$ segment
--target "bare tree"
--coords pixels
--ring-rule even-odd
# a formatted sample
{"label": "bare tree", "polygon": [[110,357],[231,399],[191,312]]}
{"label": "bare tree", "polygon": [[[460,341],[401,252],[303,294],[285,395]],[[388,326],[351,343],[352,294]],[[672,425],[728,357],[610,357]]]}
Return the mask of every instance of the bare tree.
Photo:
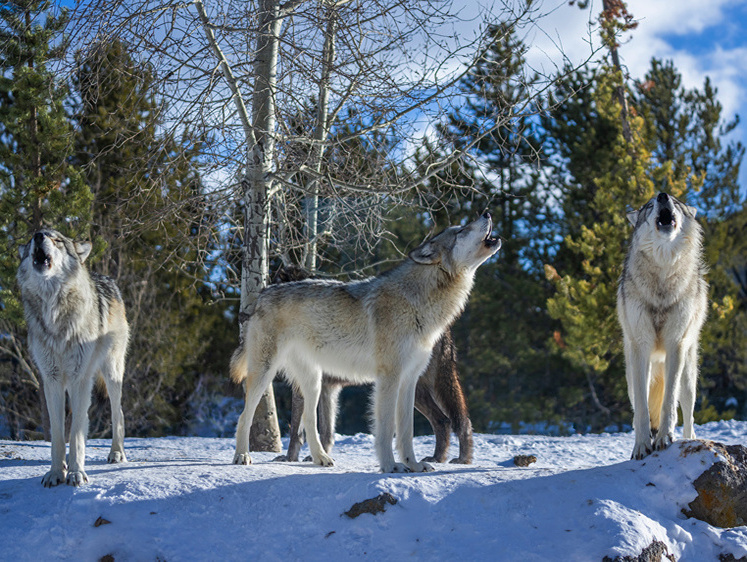
{"label": "bare tree", "polygon": [[[80,48],[110,36],[122,37],[156,72],[163,94],[170,102],[168,126],[205,131],[206,145],[213,150],[205,156],[214,171],[206,180],[212,199],[243,208],[242,243],[239,319],[241,327],[252,313],[256,297],[267,282],[271,254],[288,261],[293,252],[309,269],[316,269],[317,245],[324,238],[338,241],[353,232],[357,243],[363,245],[382,237],[385,209],[412,200],[419,183],[463,158],[471,147],[463,147],[423,170],[407,164],[415,140],[423,135],[423,127],[446,111],[453,88],[482,50],[480,24],[494,21],[497,16],[485,13],[469,39],[455,29],[461,21],[450,0],[411,2],[407,0],[192,0],[94,0],[80,4],[74,18],[73,39]],[[376,162],[369,162],[368,174],[339,158],[334,175],[323,164],[326,155],[364,137]],[[279,444],[272,397],[267,396],[264,428],[265,444],[253,442],[252,448],[276,448]],[[517,2],[515,11],[505,5],[499,17],[513,27],[524,24],[536,15],[527,3]],[[358,127],[346,131],[343,117],[354,112]],[[311,127],[293,127],[299,117],[311,113]],[[226,277],[232,276],[230,263],[223,261]],[[228,209],[223,217],[227,226],[233,220]],[[326,218],[319,218],[323,200]],[[291,228],[294,216],[301,229]]]}

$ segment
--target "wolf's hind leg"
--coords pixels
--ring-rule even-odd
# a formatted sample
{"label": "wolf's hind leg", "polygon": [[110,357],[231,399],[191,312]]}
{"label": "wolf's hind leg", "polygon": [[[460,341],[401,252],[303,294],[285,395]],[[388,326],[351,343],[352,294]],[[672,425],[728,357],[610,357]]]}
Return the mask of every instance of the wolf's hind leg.
{"label": "wolf's hind leg", "polygon": [[124,353],[107,359],[102,367],[102,375],[110,401],[112,420],[112,442],[110,451],[107,458],[107,463],[122,463],[127,461],[124,449],[124,440],[125,432],[124,417],[121,403],[122,399],[122,389],[124,370]]}
{"label": "wolf's hind leg", "polygon": [[[311,455],[314,463],[323,466],[334,466],[334,461],[325,451],[320,439],[318,431],[317,408],[321,391],[322,381],[322,371],[315,367],[294,365],[292,369],[294,373],[288,373],[295,381],[304,399],[302,418]],[[300,368],[307,371],[300,376],[296,376],[295,372],[299,372]]]}
{"label": "wolf's hind leg", "polygon": [[236,434],[236,447],[233,464],[240,464],[244,465],[251,464],[251,458],[249,454],[249,445],[250,431],[255,411],[264,392],[274,376],[274,372],[268,368],[263,372],[250,372],[244,381],[245,389],[245,406],[239,419]]}

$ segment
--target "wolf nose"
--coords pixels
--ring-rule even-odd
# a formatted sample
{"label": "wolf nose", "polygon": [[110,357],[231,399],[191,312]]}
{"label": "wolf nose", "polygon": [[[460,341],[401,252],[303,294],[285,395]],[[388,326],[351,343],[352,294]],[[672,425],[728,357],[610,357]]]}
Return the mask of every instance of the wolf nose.
{"label": "wolf nose", "polygon": [[491,217],[490,213],[486,211],[482,216],[482,218],[489,220],[491,219]]}
{"label": "wolf nose", "polygon": [[41,232],[37,232],[34,236],[33,238],[35,243],[38,245],[42,244],[45,237],[45,235]]}
{"label": "wolf nose", "polygon": [[667,203],[669,198],[667,194],[662,192],[660,192],[657,197],[657,201],[660,205],[661,204]]}

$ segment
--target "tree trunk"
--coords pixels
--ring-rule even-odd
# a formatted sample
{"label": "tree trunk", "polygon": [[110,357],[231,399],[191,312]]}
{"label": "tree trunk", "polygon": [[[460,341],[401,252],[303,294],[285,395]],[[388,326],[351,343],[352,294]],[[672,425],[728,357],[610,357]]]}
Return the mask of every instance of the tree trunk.
{"label": "tree trunk", "polygon": [[[258,295],[267,284],[269,273],[268,267],[270,210],[269,195],[272,187],[273,173],[275,121],[275,96],[280,30],[283,20],[278,0],[262,0],[259,4],[259,29],[256,46],[256,56],[253,67],[255,79],[252,100],[252,113],[250,117],[231,67],[218,44],[201,0],[194,3],[210,46],[218,59],[234,100],[247,140],[246,168],[241,187],[244,204],[244,235],[242,253],[242,268],[239,319],[239,341],[243,342],[245,322],[252,316]],[[271,384],[258,405],[250,433],[250,448],[256,451],[281,451],[282,447],[273,390]]]}
{"label": "tree trunk", "polygon": [[[242,340],[244,323],[252,315],[258,294],[266,285],[269,277],[268,254],[270,207],[269,194],[272,188],[276,122],[275,110],[276,79],[279,45],[279,34],[283,20],[277,0],[262,0],[259,4],[259,28],[254,69],[255,80],[252,104],[252,133],[248,142],[246,174],[242,187],[245,205],[245,224],[239,321]],[[250,434],[250,446],[253,451],[282,451],[273,389],[271,384],[258,406]]]}

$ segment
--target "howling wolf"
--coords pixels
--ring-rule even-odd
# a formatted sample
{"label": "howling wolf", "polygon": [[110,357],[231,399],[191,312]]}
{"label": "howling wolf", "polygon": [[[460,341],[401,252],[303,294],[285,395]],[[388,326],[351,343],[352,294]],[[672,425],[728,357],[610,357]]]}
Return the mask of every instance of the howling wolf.
{"label": "howling wolf", "polygon": [[[416,460],[413,448],[413,412],[416,382],[427,366],[434,345],[466,304],[477,267],[499,250],[501,241],[491,237],[492,219],[486,214],[464,227],[452,226],[416,248],[402,264],[387,273],[367,280],[346,283],[318,280],[310,280],[267,287],[260,295],[254,313],[245,326],[245,340],[232,357],[231,374],[234,381],[245,383],[245,405],[237,428],[234,464],[251,463],[248,449],[249,431],[258,401],[277,371],[281,371],[300,392],[305,404],[302,416],[312,457],[316,465],[329,466],[334,463],[324,450],[318,435],[316,409],[322,385],[322,372],[357,383],[375,382],[374,403],[375,447],[382,472],[432,471],[431,465]],[[396,463],[391,445],[395,430],[401,463]]]}
{"label": "howling wolf", "polygon": [[[41,373],[50,420],[52,437],[52,466],[41,481],[46,488],[65,482],[73,486],[79,486],[89,481],[85,470],[85,442],[88,430],[88,413],[95,376],[102,375],[111,401],[113,438],[108,463],[126,462],[123,445],[124,435],[124,420],[121,404],[121,394],[129,330],[121,295],[112,279],[88,271],[84,263],[91,250],[91,243],[73,241],[54,230],[44,229],[35,233],[29,243],[19,247],[21,262],[17,273],[28,330],[28,342],[32,356]],[[65,461],[65,395],[67,391],[72,412],[70,439],[69,468]]]}
{"label": "howling wolf", "polygon": [[702,230],[695,217],[697,211],[665,193],[660,193],[638,210],[627,213],[634,229],[618,288],[617,308],[619,320],[623,330],[628,391],[634,413],[635,444],[632,455],[633,459],[641,459],[653,451],[666,448],[671,444],[677,417],[677,402],[681,407],[684,421],[683,436],[687,439],[694,439],[693,414],[698,376],[698,349],[699,335],[706,318],[708,285],[705,280],[706,269],[702,257]]}

